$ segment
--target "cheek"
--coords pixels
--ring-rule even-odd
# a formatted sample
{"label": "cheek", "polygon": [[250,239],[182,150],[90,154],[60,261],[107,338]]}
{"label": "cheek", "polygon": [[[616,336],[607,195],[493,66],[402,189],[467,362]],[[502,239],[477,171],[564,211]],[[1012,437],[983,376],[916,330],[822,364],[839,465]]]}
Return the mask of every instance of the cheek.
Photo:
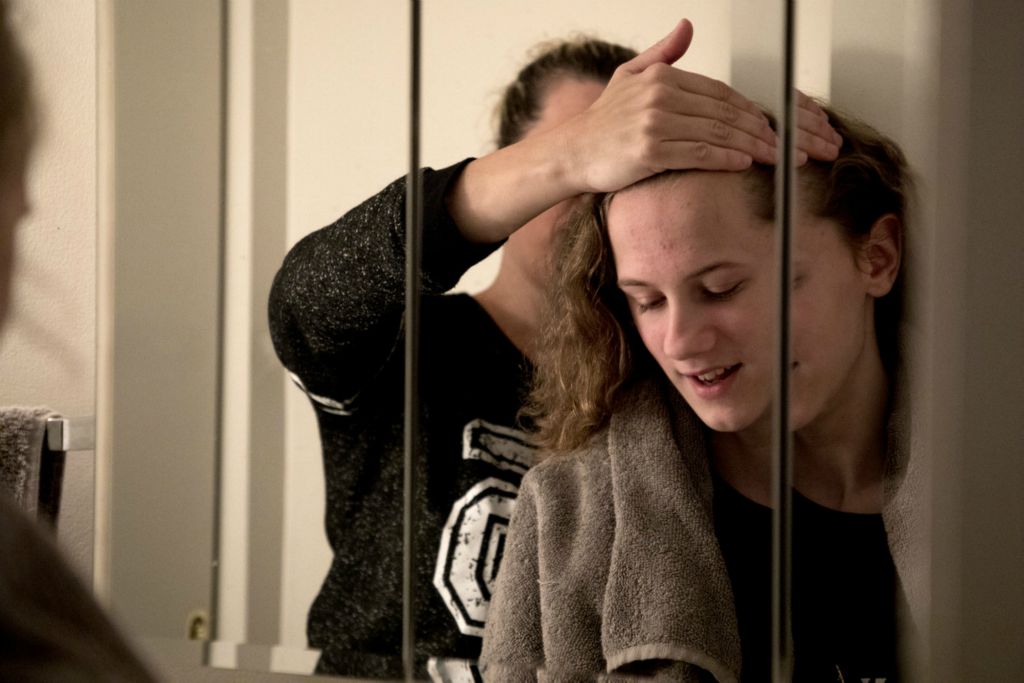
{"label": "cheek", "polygon": [[829,307],[823,304],[821,297],[816,298],[811,296],[795,296],[792,301],[791,316],[791,334],[795,359],[799,361],[804,359],[809,354],[819,354],[830,346],[835,326],[829,321]]}
{"label": "cheek", "polygon": [[839,292],[833,292],[828,296],[823,296],[813,299],[806,297],[794,301],[792,316],[793,344],[795,360],[810,363],[813,359],[842,354],[859,346],[863,337],[863,299],[852,296],[847,292],[845,296]]}
{"label": "cheek", "polygon": [[775,347],[777,307],[772,297],[758,296],[752,291],[749,296],[736,303],[719,307],[708,321],[715,333],[716,341],[721,347],[724,357],[720,360],[728,360],[734,355],[748,365],[752,363],[759,365],[772,362],[768,358],[773,357]]}
{"label": "cheek", "polygon": [[655,359],[659,359],[663,356],[662,352],[664,335],[664,327],[657,321],[656,316],[648,316],[633,314],[633,322],[642,341],[645,347],[648,351]]}
{"label": "cheek", "polygon": [[775,319],[777,307],[768,303],[760,304],[750,302],[742,307],[738,306],[729,310],[724,310],[716,317],[717,328],[721,330],[730,338],[736,340],[753,341],[760,345],[773,337],[775,328]]}

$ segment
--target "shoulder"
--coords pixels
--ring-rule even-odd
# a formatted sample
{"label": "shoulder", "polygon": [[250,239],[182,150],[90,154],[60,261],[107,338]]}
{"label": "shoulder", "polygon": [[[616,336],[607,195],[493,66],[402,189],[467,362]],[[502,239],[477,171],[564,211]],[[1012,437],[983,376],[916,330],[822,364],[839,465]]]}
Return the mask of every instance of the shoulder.
{"label": "shoulder", "polygon": [[568,453],[550,454],[526,473],[522,483],[522,490],[535,499],[539,509],[551,512],[558,511],[560,516],[576,512],[584,515],[597,512],[593,509],[598,500],[611,501],[611,467],[607,444],[607,430],[601,430],[587,445]]}
{"label": "shoulder", "polygon": [[526,473],[515,513],[524,521],[510,529],[508,544],[527,543],[537,577],[542,582],[555,582],[558,586],[557,596],[547,592],[546,606],[550,614],[563,614],[569,604],[597,604],[604,589],[615,536],[616,521],[611,469],[606,449],[593,441],[587,448],[563,455],[552,455]]}
{"label": "shoulder", "polygon": [[527,473],[527,477],[553,482],[568,481],[604,476],[610,476],[609,452],[607,447],[608,439],[608,429],[604,428],[595,434],[585,445],[568,452],[546,453],[541,461]]}

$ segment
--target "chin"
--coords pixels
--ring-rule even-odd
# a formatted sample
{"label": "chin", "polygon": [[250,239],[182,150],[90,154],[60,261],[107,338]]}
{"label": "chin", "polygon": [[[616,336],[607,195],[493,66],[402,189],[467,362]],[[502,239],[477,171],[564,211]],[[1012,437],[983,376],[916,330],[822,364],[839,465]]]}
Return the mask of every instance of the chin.
{"label": "chin", "polygon": [[745,430],[756,422],[757,418],[736,413],[731,411],[703,408],[690,403],[691,407],[703,424],[713,431],[725,433],[731,433]]}
{"label": "chin", "polygon": [[789,424],[791,432],[797,432],[811,425],[814,421],[816,416],[816,412],[800,406],[791,407]]}

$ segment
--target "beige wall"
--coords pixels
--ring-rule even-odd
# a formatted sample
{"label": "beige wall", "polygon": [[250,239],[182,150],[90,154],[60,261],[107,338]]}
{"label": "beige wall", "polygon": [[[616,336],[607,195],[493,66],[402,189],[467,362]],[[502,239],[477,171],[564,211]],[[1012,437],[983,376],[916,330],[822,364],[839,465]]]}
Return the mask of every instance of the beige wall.
{"label": "beige wall", "polygon": [[219,426],[222,175],[221,96],[222,25],[220,4],[201,0],[165,2],[101,1],[102,102],[99,254],[97,479],[101,542],[97,547],[97,580],[109,605],[137,636],[184,639],[194,611],[210,613],[215,526],[214,489]]}
{"label": "beige wall", "polygon": [[[0,405],[19,404],[47,405],[67,416],[88,417],[94,416],[96,251],[96,9],[92,0],[14,0],[14,18],[34,73],[36,94],[41,105],[41,131],[29,177],[32,212],[19,229],[16,278],[10,317],[0,343]],[[58,538],[76,566],[86,577],[91,576],[93,553],[93,452],[73,452],[68,457]]]}

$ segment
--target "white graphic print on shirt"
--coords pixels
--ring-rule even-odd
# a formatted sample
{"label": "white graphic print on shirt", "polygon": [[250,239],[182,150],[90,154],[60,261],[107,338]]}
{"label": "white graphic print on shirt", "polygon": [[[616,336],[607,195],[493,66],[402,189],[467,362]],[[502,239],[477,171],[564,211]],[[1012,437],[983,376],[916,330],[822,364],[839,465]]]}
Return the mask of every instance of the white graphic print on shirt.
{"label": "white graphic print on shirt", "polygon": [[[505,536],[518,491],[518,485],[497,477],[489,477],[473,485],[453,506],[442,534],[433,582],[463,634],[482,637],[487,610],[504,549]],[[535,448],[522,431],[496,425],[478,419],[467,423],[463,433],[463,460],[480,460],[520,476],[533,464]]]}

